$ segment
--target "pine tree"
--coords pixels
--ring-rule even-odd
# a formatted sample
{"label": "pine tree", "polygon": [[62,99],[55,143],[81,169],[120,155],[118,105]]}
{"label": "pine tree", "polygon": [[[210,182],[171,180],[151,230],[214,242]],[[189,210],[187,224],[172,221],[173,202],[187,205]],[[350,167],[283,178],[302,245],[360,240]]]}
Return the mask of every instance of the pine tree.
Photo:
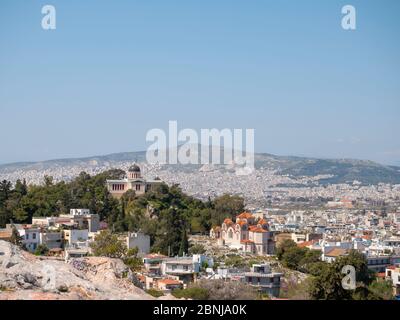
{"label": "pine tree", "polygon": [[27,189],[26,180],[24,179],[22,183],[20,179],[19,178],[16,182],[14,189],[17,194],[21,196],[25,196],[26,195],[28,191]]}
{"label": "pine tree", "polygon": [[183,256],[183,255],[188,253],[188,250],[189,246],[187,234],[186,230],[184,230],[182,234],[182,239],[180,244],[179,255],[179,256]]}

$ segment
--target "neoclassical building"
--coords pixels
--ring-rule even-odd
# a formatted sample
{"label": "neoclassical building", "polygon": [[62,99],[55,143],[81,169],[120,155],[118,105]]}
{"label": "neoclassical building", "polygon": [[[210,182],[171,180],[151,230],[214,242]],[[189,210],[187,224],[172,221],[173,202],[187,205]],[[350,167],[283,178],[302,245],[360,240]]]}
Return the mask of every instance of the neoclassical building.
{"label": "neoclassical building", "polygon": [[107,180],[106,182],[108,191],[116,198],[120,198],[123,194],[129,190],[134,190],[137,195],[143,194],[151,189],[155,185],[162,183],[162,182],[158,177],[153,180],[146,180],[142,177],[140,167],[134,163],[128,170],[126,178],[119,180]]}
{"label": "neoclassical building", "polygon": [[275,245],[272,234],[269,230],[269,226],[266,220],[262,217],[256,216],[248,212],[244,212],[237,216],[235,223],[230,219],[225,219],[220,228],[219,226],[211,228],[210,235],[213,239],[218,239],[221,244],[226,245],[232,248],[241,249],[245,252],[262,255],[270,254],[274,254]]}

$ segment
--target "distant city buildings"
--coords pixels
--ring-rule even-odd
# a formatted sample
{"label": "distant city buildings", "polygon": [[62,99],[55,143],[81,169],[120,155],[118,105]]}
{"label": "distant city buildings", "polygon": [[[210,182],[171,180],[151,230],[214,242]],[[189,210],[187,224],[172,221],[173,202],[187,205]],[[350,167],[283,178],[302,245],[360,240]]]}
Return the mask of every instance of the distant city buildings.
{"label": "distant city buildings", "polygon": [[[300,176],[281,175],[273,165],[265,164],[250,175],[238,177],[230,166],[215,166],[179,169],[169,166],[141,162],[139,165],[142,173],[146,176],[158,176],[167,184],[179,184],[185,193],[204,200],[227,193],[245,196],[248,208],[283,207],[289,206],[298,200],[304,200],[304,205],[310,206],[316,203],[321,204],[328,209],[344,209],[350,203],[342,200],[347,199],[355,207],[360,206],[379,205],[400,206],[400,184],[381,183],[368,185],[353,181],[346,183],[323,184],[324,179],[331,178],[331,175]],[[54,182],[65,181],[70,181],[84,171],[91,175],[98,174],[108,170],[117,168],[129,172],[129,168],[133,166],[131,161],[111,161],[91,160],[86,162],[73,163],[61,166],[52,166],[48,165],[43,167],[31,166],[22,168],[0,169],[0,180],[8,180],[14,183],[17,179],[24,177],[28,184],[42,184],[44,175],[53,177]],[[115,185],[114,189],[125,188],[121,190],[111,190],[116,197],[120,196],[131,187],[136,193],[136,184],[129,186],[127,182],[129,173],[126,179],[122,179],[123,187]],[[137,193],[145,192],[146,186],[140,181],[141,186]],[[332,208],[327,205],[328,201],[332,203]],[[151,183],[155,179],[146,181]]]}

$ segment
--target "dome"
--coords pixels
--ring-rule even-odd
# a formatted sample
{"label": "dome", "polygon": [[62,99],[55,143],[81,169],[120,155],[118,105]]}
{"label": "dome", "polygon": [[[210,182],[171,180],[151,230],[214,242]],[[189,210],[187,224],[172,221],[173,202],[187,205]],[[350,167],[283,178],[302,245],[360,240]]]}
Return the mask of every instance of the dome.
{"label": "dome", "polygon": [[130,172],[140,172],[140,167],[137,165],[135,164],[131,166],[128,170]]}

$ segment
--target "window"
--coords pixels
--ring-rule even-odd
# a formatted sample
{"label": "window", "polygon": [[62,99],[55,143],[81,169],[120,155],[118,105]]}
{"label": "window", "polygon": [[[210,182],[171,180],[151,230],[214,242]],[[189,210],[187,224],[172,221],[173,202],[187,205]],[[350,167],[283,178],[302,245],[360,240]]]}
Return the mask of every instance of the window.
{"label": "window", "polygon": [[114,184],[112,185],[112,189],[113,191],[117,191],[124,190],[125,189],[125,185],[123,184]]}
{"label": "window", "polygon": [[140,185],[138,184],[136,184],[136,191],[140,191]]}
{"label": "window", "polygon": [[27,241],[29,238],[29,234],[27,232],[25,236],[26,238]]}
{"label": "window", "polygon": [[34,240],[35,238],[36,240],[36,233],[33,233],[32,235]]}

